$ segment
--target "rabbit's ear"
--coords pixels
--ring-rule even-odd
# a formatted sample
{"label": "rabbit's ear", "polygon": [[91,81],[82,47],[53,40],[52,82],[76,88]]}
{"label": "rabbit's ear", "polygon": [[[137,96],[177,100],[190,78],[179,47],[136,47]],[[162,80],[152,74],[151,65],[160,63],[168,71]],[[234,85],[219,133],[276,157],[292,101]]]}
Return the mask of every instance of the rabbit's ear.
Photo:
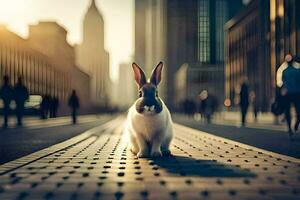
{"label": "rabbit's ear", "polygon": [[157,86],[160,83],[161,79],[161,74],[163,66],[163,62],[160,62],[155,68],[152,72],[152,74],[150,80],[151,83]]}
{"label": "rabbit's ear", "polygon": [[146,85],[146,77],[143,70],[135,63],[133,63],[132,66],[134,73],[134,75],[136,82],[139,86],[140,89],[145,83]]}

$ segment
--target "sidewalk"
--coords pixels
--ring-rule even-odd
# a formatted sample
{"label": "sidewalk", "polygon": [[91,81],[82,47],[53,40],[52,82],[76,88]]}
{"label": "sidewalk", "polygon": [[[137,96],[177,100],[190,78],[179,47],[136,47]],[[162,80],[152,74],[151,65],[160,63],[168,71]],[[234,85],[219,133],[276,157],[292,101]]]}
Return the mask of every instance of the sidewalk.
{"label": "sidewalk", "polygon": [[291,139],[288,134],[284,125],[270,125],[266,123],[255,123],[251,122],[247,123],[246,127],[241,127],[238,121],[227,121],[220,118],[215,119],[211,124],[208,124],[202,120],[195,120],[194,118],[183,115],[178,115],[174,114],[176,115],[172,115],[173,121],[180,124],[221,137],[229,139],[246,144],[270,151],[279,153],[295,157],[300,159],[300,132],[295,133]]}
{"label": "sidewalk", "polygon": [[79,123],[74,125],[70,121],[70,119],[65,117],[47,120],[31,119],[26,119],[25,127],[2,129],[0,129],[0,164],[7,162],[31,153],[61,142],[80,134],[85,131],[111,120],[115,116],[105,115],[99,115],[95,116],[79,116]]}
{"label": "sidewalk", "polygon": [[171,145],[172,156],[159,159],[137,159],[127,148],[127,138],[122,135],[123,118],[119,118],[103,125],[90,130],[74,138],[6,164],[0,167],[0,199],[128,199],[132,200],[139,199],[218,199],[222,200],[229,199],[300,199],[300,181],[299,176],[300,160],[259,149],[179,125],[174,125],[175,135]]}
{"label": "sidewalk", "polygon": [[[66,116],[60,117],[55,118],[41,119],[37,116],[35,117],[24,117],[23,121],[23,125],[24,124],[22,128],[31,129],[43,128],[48,127],[60,126],[64,125],[68,125],[72,123],[71,117],[70,116]],[[100,115],[79,115],[78,118],[77,124],[81,124],[91,122],[98,120],[101,116],[106,116],[102,114],[103,115],[98,114]],[[10,117],[9,120],[9,128],[19,128],[16,126],[17,122],[15,117]],[[3,117],[0,117],[0,125],[3,121]]]}
{"label": "sidewalk", "polygon": [[[280,122],[279,124],[275,124],[275,119],[273,114],[271,113],[259,113],[257,119],[257,121],[254,120],[253,112],[249,112],[247,115],[246,127],[249,128],[265,129],[270,130],[274,130],[279,131],[277,130],[283,131],[287,131],[287,128],[285,122]],[[222,112],[220,113],[216,113],[213,117],[213,123],[223,125],[229,125],[239,127],[241,126],[241,116],[240,112]],[[200,117],[195,117],[195,120],[200,121]]]}

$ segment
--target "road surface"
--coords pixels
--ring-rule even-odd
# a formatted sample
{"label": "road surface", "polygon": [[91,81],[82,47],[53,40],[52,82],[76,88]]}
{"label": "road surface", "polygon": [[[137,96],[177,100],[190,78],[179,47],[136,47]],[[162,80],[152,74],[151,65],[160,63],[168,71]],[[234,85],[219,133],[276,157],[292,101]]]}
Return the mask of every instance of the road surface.
{"label": "road surface", "polygon": [[10,162],[0,166],[0,199],[133,199],[249,199],[300,199],[300,160],[260,149],[180,125],[174,124],[175,134],[171,146],[172,156],[156,159],[137,159],[127,148],[127,139],[122,133],[124,118],[120,117],[63,142]]}

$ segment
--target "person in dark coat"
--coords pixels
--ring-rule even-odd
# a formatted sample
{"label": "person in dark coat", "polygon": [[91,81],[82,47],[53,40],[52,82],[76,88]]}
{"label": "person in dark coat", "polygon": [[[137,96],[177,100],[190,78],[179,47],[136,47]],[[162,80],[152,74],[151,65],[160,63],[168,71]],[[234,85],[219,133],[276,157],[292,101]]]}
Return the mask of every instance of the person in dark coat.
{"label": "person in dark coat", "polygon": [[259,109],[259,105],[257,99],[255,91],[251,91],[249,94],[249,97],[252,105],[253,111],[253,113],[254,121],[257,122],[257,118]]}
{"label": "person in dark coat", "polygon": [[4,76],[3,79],[3,84],[1,88],[0,89],[0,98],[2,99],[3,103],[3,111],[4,119],[3,128],[7,128],[8,126],[8,119],[10,112],[10,105],[13,98],[13,89],[9,82],[9,78],[8,76]]}
{"label": "person in dark coat", "polygon": [[196,110],[196,106],[194,101],[190,99],[185,99],[187,100],[184,100],[183,104],[183,108],[184,112],[188,117],[192,117],[194,114]]}
{"label": "person in dark coat", "polygon": [[71,96],[69,98],[68,104],[71,109],[72,114],[71,112],[72,120],[73,124],[76,124],[77,120],[77,110],[78,110],[80,106],[79,102],[79,98],[77,97],[76,92],[77,91],[73,90]]}
{"label": "person in dark coat", "polygon": [[292,105],[296,106],[295,107],[297,118],[296,117],[296,122],[294,126],[294,131],[297,131],[299,127],[300,121],[300,64],[289,54],[288,53],[285,57],[285,61],[278,69],[276,75],[276,80],[278,88],[280,88],[280,92],[284,99],[284,108],[285,116],[288,128],[289,135],[292,136],[294,133],[291,126],[292,119],[291,118],[291,112],[290,110]]}
{"label": "person in dark coat", "polygon": [[43,95],[42,98],[42,100],[40,104],[40,111],[41,117],[40,115],[41,119],[46,119],[46,110],[47,104],[46,99],[46,95]]}
{"label": "person in dark coat", "polygon": [[52,99],[50,95],[47,94],[43,96],[42,99],[41,106],[40,104],[41,110],[41,119],[47,119],[49,116],[49,114],[51,118],[51,103]]}
{"label": "person in dark coat", "polygon": [[210,124],[213,115],[217,110],[218,106],[218,102],[217,98],[213,95],[211,95],[208,93],[209,92],[205,90],[201,92],[200,97],[201,101],[200,103],[200,107],[202,115],[208,124]]}
{"label": "person in dark coat", "polygon": [[14,89],[14,97],[16,105],[16,109],[17,123],[18,126],[22,126],[22,120],[24,113],[24,106],[26,101],[29,97],[28,89],[23,85],[22,78],[20,77],[18,77],[18,81],[15,86]]}
{"label": "person in dark coat", "polygon": [[53,102],[53,108],[52,106],[53,112],[52,110],[53,114],[53,117],[56,118],[57,117],[57,113],[59,106],[59,99],[57,97],[53,97],[52,102],[53,100],[52,104]]}
{"label": "person in dark coat", "polygon": [[240,104],[242,120],[242,126],[245,126],[246,121],[246,117],[248,109],[249,103],[249,89],[247,80],[244,80],[242,84],[241,83],[240,97],[240,101],[239,105]]}

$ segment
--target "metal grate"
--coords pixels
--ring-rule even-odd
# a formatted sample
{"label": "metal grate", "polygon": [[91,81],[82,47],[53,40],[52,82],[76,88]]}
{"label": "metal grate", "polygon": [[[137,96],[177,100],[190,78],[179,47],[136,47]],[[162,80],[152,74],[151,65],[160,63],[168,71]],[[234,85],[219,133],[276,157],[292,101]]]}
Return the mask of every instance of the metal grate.
{"label": "metal grate", "polygon": [[300,199],[300,164],[299,160],[286,157],[247,147],[241,144],[210,135],[206,133],[190,129],[179,125],[175,125],[175,135],[172,145],[173,156],[156,159],[137,159],[126,147],[126,140],[122,135],[122,118],[97,129],[81,141],[61,147],[54,152],[33,161],[26,157],[27,163],[17,166],[15,161],[10,169],[6,167],[6,172],[2,173],[0,180],[0,199],[131,199],[246,199]]}

